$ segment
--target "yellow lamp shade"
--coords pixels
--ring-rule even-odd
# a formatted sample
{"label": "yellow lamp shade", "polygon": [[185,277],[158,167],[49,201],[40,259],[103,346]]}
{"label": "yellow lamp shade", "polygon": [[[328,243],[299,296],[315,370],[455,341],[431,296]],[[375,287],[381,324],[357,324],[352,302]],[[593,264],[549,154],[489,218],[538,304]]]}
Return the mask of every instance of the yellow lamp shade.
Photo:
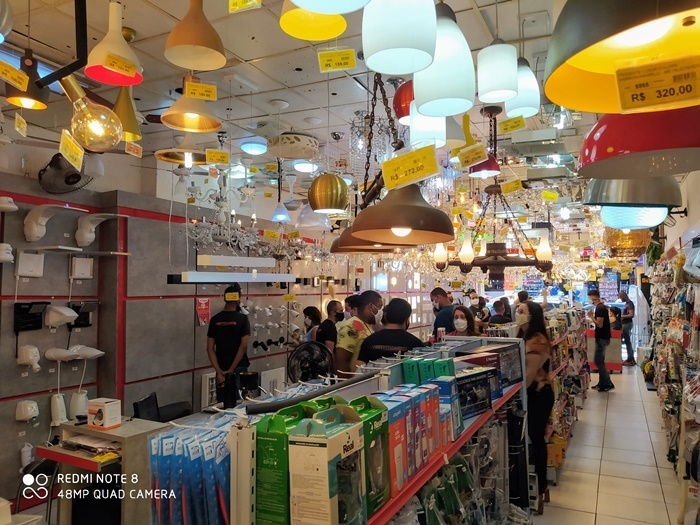
{"label": "yellow lamp shade", "polygon": [[131,91],[131,86],[121,86],[117,99],[113,108],[114,113],[118,116],[123,128],[122,139],[126,142],[135,142],[141,139],[142,136],[136,116]]}
{"label": "yellow lamp shade", "polygon": [[6,85],[6,98],[9,103],[25,109],[42,110],[46,109],[50,93],[49,88],[39,88],[36,82],[39,78],[38,69],[38,64],[30,49],[26,49],[21,61],[20,67],[29,77],[27,88],[24,92],[8,83]]}
{"label": "yellow lamp shade", "polygon": [[622,258],[637,258],[646,252],[648,246],[651,241],[652,232],[648,229],[643,229],[633,230],[625,232],[622,230],[606,227],[604,233],[603,242],[608,249],[611,257]]}
{"label": "yellow lamp shade", "polygon": [[220,37],[203,12],[203,0],[190,0],[190,7],[184,18],[172,29],[168,37],[164,54],[167,60],[177,66],[191,70],[213,70],[221,68],[226,64],[225,51]]}
{"label": "yellow lamp shade", "polygon": [[176,147],[156,151],[154,155],[159,160],[170,163],[177,164],[182,164],[189,168],[193,165],[202,165],[206,164],[206,153],[197,147],[192,138],[191,134],[187,133],[180,144]]}
{"label": "yellow lamp shade", "polygon": [[308,198],[311,208],[318,213],[325,213],[330,214],[343,212],[348,204],[348,187],[344,180],[336,174],[329,173],[325,173],[314,179],[308,191]]}
{"label": "yellow lamp shade", "polygon": [[347,27],[347,23],[344,17],[338,14],[321,14],[305,10],[296,6],[289,0],[284,0],[280,20],[280,26],[283,31],[294,38],[310,41],[321,41],[333,39],[343,34]]}
{"label": "yellow lamp shade", "polygon": [[[209,108],[205,100],[188,97],[183,94],[174,104],[162,114],[161,121],[165,126],[181,131],[198,133],[218,131],[223,126],[221,122]],[[187,81],[198,81],[197,77],[187,76],[183,82],[183,93],[185,92],[184,87]]]}
{"label": "yellow lamp shade", "polygon": [[[622,109],[616,79],[617,69],[683,58],[693,54],[688,50],[695,49],[700,38],[700,24],[695,23],[693,18],[700,18],[700,6],[697,0],[658,1],[654,0],[569,0],[564,6],[553,32],[546,63],[544,88],[547,98],[556,104],[572,109],[586,112],[612,114],[626,112],[659,110],[661,106],[641,107]],[[698,101],[688,98],[670,96],[664,98],[663,110],[696,105]]]}

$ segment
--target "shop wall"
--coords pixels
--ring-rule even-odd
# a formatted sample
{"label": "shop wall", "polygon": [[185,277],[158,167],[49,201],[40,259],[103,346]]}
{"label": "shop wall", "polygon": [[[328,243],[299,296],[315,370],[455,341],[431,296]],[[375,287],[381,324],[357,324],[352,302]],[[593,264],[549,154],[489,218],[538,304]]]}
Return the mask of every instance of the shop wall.
{"label": "shop wall", "polygon": [[667,237],[666,245],[667,249],[674,246],[678,249],[679,244],[684,244],[700,234],[700,173],[694,172],[687,176],[681,187],[683,198],[683,204],[682,208],[687,208],[688,214],[687,218],[679,215],[673,215],[678,223],[672,228],[666,228],[665,233]]}

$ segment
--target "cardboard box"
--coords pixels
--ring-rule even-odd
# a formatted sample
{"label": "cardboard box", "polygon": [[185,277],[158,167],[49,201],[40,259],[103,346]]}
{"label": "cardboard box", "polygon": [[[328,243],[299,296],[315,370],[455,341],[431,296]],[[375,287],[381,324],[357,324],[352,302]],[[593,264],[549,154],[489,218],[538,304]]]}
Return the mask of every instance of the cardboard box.
{"label": "cardboard box", "polygon": [[490,387],[490,383],[493,372],[493,368],[476,367],[478,368],[464,369],[456,373],[456,379],[459,401],[462,417],[465,420],[483,413],[491,409],[492,405]]}
{"label": "cardboard box", "polygon": [[440,446],[443,447],[447,446],[452,441],[452,437],[453,433],[451,425],[451,411],[449,405],[439,405],[440,409]]}
{"label": "cardboard box", "polygon": [[413,418],[412,400],[410,397],[402,395],[395,395],[389,399],[399,403],[402,405],[405,416],[405,436],[407,455],[406,469],[407,471],[407,480],[412,480],[416,473],[415,462],[415,447],[414,443],[415,437]]}
{"label": "cardboard box", "polygon": [[466,356],[462,356],[455,359],[455,366],[458,374],[460,370],[482,366],[491,369],[490,377],[491,399],[495,400],[503,396],[503,392],[501,382],[501,374],[495,366],[498,361],[498,354],[488,353]]}
{"label": "cardboard box", "polygon": [[449,408],[450,422],[451,432],[450,441],[454,441],[464,430],[457,389],[456,378],[443,376],[432,380],[431,383],[438,386],[440,395],[440,403],[441,409],[445,407]]}
{"label": "cardboard box", "polygon": [[291,432],[289,438],[290,514],[292,525],[334,525],[339,523],[342,515],[344,524],[359,525],[367,522],[363,423],[359,415],[347,405],[338,405],[325,411],[317,413],[313,419],[303,419]]}
{"label": "cardboard box", "polygon": [[388,414],[389,438],[389,456],[390,482],[390,491],[391,497],[397,496],[400,492],[405,484],[408,480],[407,469],[406,418],[404,404],[398,401],[386,400],[382,401],[387,408]]}
{"label": "cardboard box", "polygon": [[87,427],[100,430],[108,430],[121,426],[121,400],[106,398],[97,398],[92,400],[88,400]]}
{"label": "cardboard box", "polygon": [[404,382],[410,384],[420,384],[420,378],[419,365],[420,359],[406,359],[402,361],[402,368],[404,376]]}
{"label": "cardboard box", "polygon": [[428,381],[436,377],[434,366],[436,359],[432,358],[426,358],[419,361],[418,363],[420,379],[421,383]]}
{"label": "cardboard box", "polygon": [[465,352],[457,352],[457,356],[485,353],[495,353],[499,355],[499,363],[497,368],[501,371],[502,383],[503,388],[518,383],[523,380],[523,371],[519,344],[513,343],[495,344],[495,343],[468,350]]}
{"label": "cardboard box", "polygon": [[416,388],[419,390],[425,392],[426,398],[426,429],[428,453],[428,459],[432,456],[440,446],[439,441],[439,390],[437,386],[433,384],[428,383]]}
{"label": "cardboard box", "polygon": [[420,471],[427,460],[427,446],[426,417],[425,413],[426,407],[426,399],[425,394],[413,388],[404,392],[401,394],[411,398],[412,414],[412,421],[414,433],[414,438],[413,442],[414,448],[414,457],[416,472]]}
{"label": "cardboard box", "polygon": [[445,358],[441,359],[435,359],[434,365],[435,377],[448,376],[454,376],[455,372],[454,366],[454,362],[452,358]]}

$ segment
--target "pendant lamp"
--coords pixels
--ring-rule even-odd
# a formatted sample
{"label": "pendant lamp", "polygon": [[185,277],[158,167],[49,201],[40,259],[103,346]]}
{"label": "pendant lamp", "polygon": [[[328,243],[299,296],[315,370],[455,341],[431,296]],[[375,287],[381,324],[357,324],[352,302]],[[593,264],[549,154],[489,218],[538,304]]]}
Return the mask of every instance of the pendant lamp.
{"label": "pendant lamp", "polygon": [[360,10],[368,4],[371,0],[334,0],[330,2],[327,0],[292,0],[295,5],[301,8],[311,12],[330,15],[335,14],[344,14]]}
{"label": "pendant lamp", "polygon": [[[378,243],[357,238],[352,234],[353,230],[352,225],[351,225],[343,231],[339,238],[338,246],[341,248],[352,249],[363,249],[382,248],[392,250],[399,248],[411,247],[405,244],[398,244],[396,243],[392,244]],[[399,238],[399,243],[401,242]]]}
{"label": "pendant lamp", "polygon": [[616,229],[633,230],[648,229],[659,225],[665,220],[668,214],[668,207],[633,207],[603,206],[601,209],[601,220],[608,227]]}
{"label": "pendant lamp", "polygon": [[9,0],[0,1],[0,44],[4,43],[7,36],[11,33],[13,26],[14,20],[13,11]]}
{"label": "pendant lamp", "polygon": [[172,129],[188,132],[193,132],[198,133],[218,131],[223,126],[221,122],[209,108],[206,101],[200,99],[188,97],[184,94],[187,81],[198,82],[199,78],[192,76],[185,76],[183,80],[183,95],[176,101],[162,114],[161,119],[162,124]]}
{"label": "pendant lamp", "polygon": [[484,161],[469,168],[469,177],[474,178],[486,179],[486,178],[498,176],[501,172],[500,167],[494,155],[488,153],[488,158]]}
{"label": "pendant lamp", "polygon": [[260,155],[266,153],[268,148],[266,139],[262,137],[255,136],[243,140],[240,146],[241,150],[248,154],[253,155]]}
{"label": "pendant lamp", "polygon": [[[123,9],[121,3],[114,1],[109,1],[109,26],[107,34],[90,52],[85,70],[86,76],[100,83],[118,86],[131,86],[140,84],[143,80],[142,67],[135,53],[128,44],[122,34],[122,17]],[[134,65],[135,71],[133,75],[123,73],[110,68],[105,65],[110,55],[127,61]]]}
{"label": "pendant lamp", "polygon": [[362,45],[367,67],[375,72],[391,75],[404,75],[423,70],[432,63],[435,52],[437,33],[436,13],[433,0],[373,0],[364,8],[362,24]]}
{"label": "pendant lamp", "polygon": [[395,115],[401,125],[410,126],[410,107],[411,103],[414,99],[413,80],[408,80],[400,85],[396,91],[393,100],[393,107]]}
{"label": "pendant lamp", "polygon": [[287,223],[291,221],[288,211],[284,205],[280,202],[275,209],[272,216],[272,221],[282,223]]}
{"label": "pendant lamp", "polygon": [[464,236],[464,241],[460,250],[458,257],[461,263],[466,264],[471,264],[475,258],[475,254],[473,248],[471,236],[471,232],[466,232]]}
{"label": "pendant lamp", "polygon": [[343,254],[375,254],[386,253],[384,254],[392,253],[393,250],[389,248],[377,247],[372,243],[367,243],[367,247],[344,247],[340,246],[340,238],[336,238],[331,245],[330,252],[334,254],[342,253]]}
{"label": "pendant lamp", "polygon": [[476,85],[474,65],[470,48],[460,28],[458,27],[454,11],[446,3],[439,3],[435,6],[437,17],[437,36],[434,60],[428,67],[414,74],[413,85],[415,101],[419,112],[423,115],[435,117],[445,117],[463,113],[472,108],[474,104]]}
{"label": "pendant lamp", "polygon": [[674,110],[622,115],[605,115],[600,118],[584,138],[579,157],[579,175],[584,178],[608,179],[643,178],[692,172],[700,169],[700,136],[697,125],[700,120],[700,106]]}
{"label": "pendant lamp", "polygon": [[344,180],[336,174],[330,173],[324,173],[314,179],[308,191],[309,206],[317,213],[333,214],[342,213],[348,205],[348,187]]}
{"label": "pendant lamp", "polygon": [[[332,40],[338,37],[344,33],[347,27],[347,23],[344,17],[339,14],[321,14],[304,9],[292,3],[291,0],[284,0],[279,22],[282,30],[288,35],[301,40],[316,41]],[[335,1],[329,4],[335,5]]]}
{"label": "pendant lamp", "polygon": [[[688,57],[688,49],[694,49],[700,39],[700,25],[694,22],[700,18],[700,4],[695,0],[662,1],[658,0],[569,0],[564,6],[554,28],[548,50],[545,72],[544,88],[546,96],[553,102],[571,109],[595,113],[615,114],[623,112],[616,81],[616,69],[621,67],[640,66]],[[696,98],[664,97],[666,110],[697,105]],[[638,106],[629,111],[649,112],[658,110],[659,106]]]}
{"label": "pendant lamp", "polygon": [[368,207],[360,212],[353,223],[353,236],[362,239],[378,243],[401,243],[412,246],[424,244],[433,244],[439,242],[450,242],[454,240],[454,230],[449,216],[442,211],[433,207],[424,199],[418,186],[413,184],[395,190],[389,191],[386,197],[378,204]]}
{"label": "pendant lamp", "polygon": [[415,101],[411,102],[410,116],[411,120],[410,125],[410,142],[413,146],[421,144],[427,145],[424,143],[435,144],[436,148],[440,148],[444,147],[447,141],[446,130],[446,121],[445,117],[430,117],[420,114],[417,109]]}
{"label": "pendant lamp", "polygon": [[446,143],[442,148],[449,150],[460,149],[466,145],[466,141],[463,129],[462,129],[452,117],[446,117]]}
{"label": "pendant lamp", "polygon": [[611,257],[620,258],[637,258],[644,254],[651,240],[652,234],[650,230],[646,229],[624,232],[621,230],[606,227],[603,237],[603,242],[607,248]]}
{"label": "pendant lamp", "polygon": [[116,101],[113,110],[120,120],[123,128],[122,140],[126,142],[135,142],[141,139],[142,136],[136,116],[132,95],[132,86],[122,86],[120,90]]}
{"label": "pendant lamp", "polygon": [[478,97],[481,102],[488,103],[498,103],[513,99],[518,93],[518,57],[516,47],[506,43],[500,39],[496,39],[488,46],[479,51],[477,55]]}
{"label": "pendant lamp", "polygon": [[321,230],[325,231],[331,229],[331,223],[328,215],[320,213],[315,213],[309,204],[306,204],[301,210],[296,221],[295,228],[299,230]]}
{"label": "pendant lamp", "polygon": [[194,165],[202,165],[206,164],[206,155],[205,151],[198,149],[190,133],[186,133],[182,141],[177,147],[155,151],[155,157],[159,160],[166,162],[177,164],[182,164],[188,168]]}
{"label": "pendant lamp", "polygon": [[35,82],[40,78],[38,71],[38,62],[34,58],[31,49],[27,48],[21,60],[20,69],[28,75],[29,79],[25,93],[9,83],[6,84],[6,96],[8,103],[25,109],[42,110],[46,110],[50,92],[49,88],[39,88]]}
{"label": "pendant lamp", "polygon": [[521,116],[525,118],[533,116],[539,113],[541,96],[538,81],[530,66],[529,62],[521,56],[518,60],[518,69],[517,67],[518,81],[517,96],[509,100],[505,100],[505,109],[507,117],[510,118]]}
{"label": "pendant lamp", "polygon": [[184,18],[173,28],[167,39],[164,55],[168,61],[179,67],[190,70],[202,70],[206,71],[219,69],[225,66],[226,62],[225,51],[220,37],[203,12],[203,0],[190,0],[190,7]]}
{"label": "pendant lamp", "polygon": [[545,230],[542,235],[537,249],[535,255],[536,260],[540,262],[551,262],[553,257],[552,250],[549,241],[549,231]]}

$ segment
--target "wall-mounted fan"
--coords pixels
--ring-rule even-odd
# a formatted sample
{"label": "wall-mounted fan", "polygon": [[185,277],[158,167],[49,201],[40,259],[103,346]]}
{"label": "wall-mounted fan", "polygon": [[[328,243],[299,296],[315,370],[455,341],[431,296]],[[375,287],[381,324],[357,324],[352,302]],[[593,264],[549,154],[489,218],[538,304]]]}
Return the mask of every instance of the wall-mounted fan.
{"label": "wall-mounted fan", "polygon": [[333,367],[333,357],[331,352],[325,345],[315,342],[303,342],[293,350],[288,359],[287,368],[288,379],[293,382],[314,380],[322,376],[327,377],[332,373]]}
{"label": "wall-mounted fan", "polygon": [[77,191],[85,187],[92,181],[92,177],[86,175],[77,170],[58,152],[51,159],[47,165],[38,172],[38,179],[41,186],[46,192],[53,194],[65,194]]}

